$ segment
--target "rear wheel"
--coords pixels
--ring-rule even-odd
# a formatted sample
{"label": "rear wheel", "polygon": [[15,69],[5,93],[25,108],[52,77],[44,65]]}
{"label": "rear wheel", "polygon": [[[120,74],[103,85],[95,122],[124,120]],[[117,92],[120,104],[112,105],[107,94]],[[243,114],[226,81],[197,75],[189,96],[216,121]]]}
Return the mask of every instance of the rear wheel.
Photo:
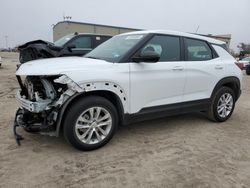
{"label": "rear wheel", "polygon": [[209,108],[208,115],[209,119],[210,119],[217,122],[223,122],[227,120],[232,115],[235,105],[235,95],[232,89],[227,87],[222,87],[216,92],[212,99],[212,101]]}
{"label": "rear wheel", "polygon": [[103,146],[112,138],[114,134],[117,127],[118,121],[118,117],[117,112],[113,104],[105,98],[97,96],[91,96],[79,100],[79,101],[75,102],[73,106],[69,109],[65,119],[64,128],[64,134],[67,140],[76,148],[82,150],[93,150]]}

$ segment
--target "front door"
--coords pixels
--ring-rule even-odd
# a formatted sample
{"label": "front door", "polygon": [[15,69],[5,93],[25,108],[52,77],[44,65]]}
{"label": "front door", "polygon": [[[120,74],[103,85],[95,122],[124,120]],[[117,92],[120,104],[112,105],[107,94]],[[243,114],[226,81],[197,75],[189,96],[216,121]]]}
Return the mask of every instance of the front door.
{"label": "front door", "polygon": [[149,107],[156,107],[164,105],[178,103],[183,101],[183,94],[186,76],[186,62],[183,60],[181,52],[181,42],[179,37],[175,36],[159,35],[155,35],[136,53],[140,53],[144,51],[153,51],[159,54],[160,58],[158,62],[154,63],[143,62],[137,63],[130,63],[130,100],[131,98],[130,109],[131,113],[135,113],[140,111],[141,109]]}

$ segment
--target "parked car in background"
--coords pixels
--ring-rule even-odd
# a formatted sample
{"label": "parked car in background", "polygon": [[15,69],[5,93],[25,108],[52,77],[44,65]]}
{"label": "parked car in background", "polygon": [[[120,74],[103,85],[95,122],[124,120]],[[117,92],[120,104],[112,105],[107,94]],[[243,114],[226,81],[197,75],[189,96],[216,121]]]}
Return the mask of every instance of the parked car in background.
{"label": "parked car in background", "polygon": [[192,112],[203,112],[207,114],[208,118],[216,122],[223,122],[230,118],[234,110],[235,104],[241,93],[241,85],[242,73],[235,63],[235,59],[223,48],[225,42],[197,35],[173,31],[138,31],[115,36],[101,45],[83,57],[73,57],[57,58],[32,61],[21,65],[16,73],[20,88],[17,92],[16,97],[20,107],[16,114],[14,128],[15,135],[17,140],[22,139],[15,131],[17,126],[21,126],[27,131],[34,131],[50,135],[58,136],[61,129],[67,141],[80,150],[93,150],[105,145],[113,136],[119,124],[126,124],[149,119],[158,118],[171,115]]}
{"label": "parked car in background", "polygon": [[241,65],[242,63],[243,69],[246,69],[246,66],[250,64],[250,57],[246,57],[238,61]]}
{"label": "parked car in background", "polygon": [[75,33],[74,34],[70,34],[63,37],[53,43],[41,40],[37,40],[26,43],[18,47],[19,53],[20,51],[20,58],[19,56],[20,63],[24,63],[31,60],[46,58],[60,57],[67,56],[82,56],[86,54],[99,45],[105,41],[111,38],[113,36],[107,35],[95,34],[79,33],[81,34]]}
{"label": "parked car in background", "polygon": [[250,75],[250,65],[249,63],[246,67],[246,74],[249,75]]}
{"label": "parked car in background", "polygon": [[244,70],[244,66],[242,62],[241,64],[239,61],[237,61],[235,62],[238,67],[242,70]]}

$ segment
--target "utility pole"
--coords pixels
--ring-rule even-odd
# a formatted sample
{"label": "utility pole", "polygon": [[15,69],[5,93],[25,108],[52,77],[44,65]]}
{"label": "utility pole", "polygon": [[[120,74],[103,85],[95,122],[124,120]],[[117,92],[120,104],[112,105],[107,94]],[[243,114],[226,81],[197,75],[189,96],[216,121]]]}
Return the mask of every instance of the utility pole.
{"label": "utility pole", "polygon": [[8,36],[7,35],[3,36],[5,37],[6,49],[8,49]]}

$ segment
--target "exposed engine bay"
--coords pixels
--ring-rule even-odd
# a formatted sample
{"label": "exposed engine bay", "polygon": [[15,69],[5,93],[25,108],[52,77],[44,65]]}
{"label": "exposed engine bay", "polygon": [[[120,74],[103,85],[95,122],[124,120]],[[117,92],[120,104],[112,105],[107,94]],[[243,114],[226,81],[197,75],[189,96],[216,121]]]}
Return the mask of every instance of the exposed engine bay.
{"label": "exposed engine bay", "polygon": [[76,93],[79,89],[77,85],[71,80],[66,76],[51,76],[47,77],[39,76],[27,76],[23,81],[20,76],[17,76],[18,81],[21,88],[17,93],[17,101],[20,107],[17,111],[15,119],[14,132],[16,136],[17,141],[19,144],[18,137],[20,141],[21,136],[16,133],[16,127],[20,126],[24,128],[28,132],[38,132],[42,134],[47,134],[53,136],[55,136],[57,116],[62,105],[68,98]]}

